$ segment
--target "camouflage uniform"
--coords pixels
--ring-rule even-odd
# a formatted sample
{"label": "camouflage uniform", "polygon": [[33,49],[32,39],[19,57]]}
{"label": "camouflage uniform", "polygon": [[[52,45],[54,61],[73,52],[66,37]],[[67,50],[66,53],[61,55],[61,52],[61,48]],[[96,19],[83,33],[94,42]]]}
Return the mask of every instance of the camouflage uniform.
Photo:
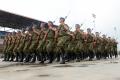
{"label": "camouflage uniform", "polygon": [[58,25],[58,38],[57,47],[56,51],[57,49],[57,54],[61,54],[62,60],[61,64],[62,63],[65,63],[65,58],[66,44],[68,40],[69,42],[71,35],[70,37],[67,33],[67,31],[64,27],[64,25],[60,25],[59,27]]}
{"label": "camouflage uniform", "polygon": [[6,61],[7,59],[7,54],[8,42],[9,38],[8,40],[8,36],[6,36],[3,43],[4,45],[3,53],[4,55],[4,60],[2,61]]}
{"label": "camouflage uniform", "polygon": [[93,48],[94,50],[93,45],[93,38],[92,34],[87,34],[87,51],[89,58],[89,60],[92,60],[94,57],[94,53]]}
{"label": "camouflage uniform", "polygon": [[77,61],[79,61],[83,59],[83,34],[80,32],[76,31],[75,34],[75,54],[76,52]]}
{"label": "camouflage uniform", "polygon": [[25,62],[29,62],[31,59],[31,55],[29,49],[30,46],[32,41],[31,34],[27,33],[26,32],[25,39],[25,45],[23,49],[23,51],[26,57],[25,58]]}
{"label": "camouflage uniform", "polygon": [[102,40],[102,49],[101,47],[102,51],[102,54],[105,59],[106,59],[107,55],[107,40],[108,39],[104,38]]}
{"label": "camouflage uniform", "polygon": [[13,50],[16,44],[15,45],[16,37],[17,36],[13,35],[10,37],[12,38],[11,45],[8,50],[8,51],[10,55],[11,60],[9,61],[13,61],[14,59],[14,55]]}
{"label": "camouflage uniform", "polygon": [[113,44],[113,53],[115,56],[115,58],[118,57],[117,48],[117,44],[118,44],[114,39]]}
{"label": "camouflage uniform", "polygon": [[101,43],[101,39],[98,35],[98,37],[96,36],[94,43],[95,54],[97,59],[99,60],[101,57],[101,46],[102,48]]}
{"label": "camouflage uniform", "polygon": [[17,49],[20,43],[20,36],[18,35],[16,35],[16,39],[15,44],[16,44],[13,50],[13,52],[16,58],[16,60],[17,62],[19,58],[19,54],[17,50]]}
{"label": "camouflage uniform", "polygon": [[39,58],[39,55],[36,50],[37,47],[39,42],[38,40],[39,34],[38,30],[37,29],[35,33],[33,30],[32,35],[32,40],[31,44],[29,48],[29,50],[32,56],[32,61],[30,62],[35,62],[36,61],[36,57]]}
{"label": "camouflage uniform", "polygon": [[23,50],[25,45],[25,37],[22,32],[20,36],[19,35],[20,39],[19,41],[20,41],[19,47],[18,45],[17,52],[19,53],[20,57],[20,62],[23,62],[24,56]]}

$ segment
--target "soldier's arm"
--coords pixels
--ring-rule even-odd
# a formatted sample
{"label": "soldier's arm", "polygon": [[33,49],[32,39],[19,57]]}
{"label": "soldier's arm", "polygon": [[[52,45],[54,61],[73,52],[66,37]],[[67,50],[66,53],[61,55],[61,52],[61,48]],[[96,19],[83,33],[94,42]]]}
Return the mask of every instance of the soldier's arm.
{"label": "soldier's arm", "polygon": [[25,37],[25,33],[24,35],[21,31],[21,36]]}
{"label": "soldier's arm", "polygon": [[64,27],[66,31],[69,31],[69,26],[66,24],[64,24]]}
{"label": "soldier's arm", "polygon": [[44,42],[46,40],[48,33],[47,31],[44,31],[45,34],[43,40]]}
{"label": "soldier's arm", "polygon": [[3,42],[3,46],[7,41],[7,36],[6,35]]}
{"label": "soldier's arm", "polygon": [[33,30],[33,32],[39,35],[39,32],[37,30]]}
{"label": "soldier's arm", "polygon": [[74,34],[69,31],[67,31],[67,34],[71,36],[73,37],[71,38],[75,38]]}
{"label": "soldier's arm", "polygon": [[58,30],[56,28],[52,28],[52,29],[55,33],[54,39],[56,39],[58,35]]}

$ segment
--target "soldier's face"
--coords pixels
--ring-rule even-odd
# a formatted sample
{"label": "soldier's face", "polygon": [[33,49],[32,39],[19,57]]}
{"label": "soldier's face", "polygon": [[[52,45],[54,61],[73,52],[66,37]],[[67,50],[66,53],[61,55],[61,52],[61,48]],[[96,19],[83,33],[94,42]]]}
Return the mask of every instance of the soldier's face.
{"label": "soldier's face", "polygon": [[34,30],[35,28],[33,25],[32,29]]}
{"label": "soldier's face", "polygon": [[88,33],[91,33],[91,30],[87,30]]}
{"label": "soldier's face", "polygon": [[48,26],[52,26],[52,23],[48,22]]}
{"label": "soldier's face", "polygon": [[106,38],[105,34],[104,36],[103,34],[103,38]]}
{"label": "soldier's face", "polygon": [[80,27],[76,27],[76,30],[80,30]]}
{"label": "soldier's face", "polygon": [[96,36],[99,36],[99,33],[96,33]]}
{"label": "soldier's face", "polygon": [[63,23],[64,21],[65,20],[61,19],[60,18],[59,23]]}

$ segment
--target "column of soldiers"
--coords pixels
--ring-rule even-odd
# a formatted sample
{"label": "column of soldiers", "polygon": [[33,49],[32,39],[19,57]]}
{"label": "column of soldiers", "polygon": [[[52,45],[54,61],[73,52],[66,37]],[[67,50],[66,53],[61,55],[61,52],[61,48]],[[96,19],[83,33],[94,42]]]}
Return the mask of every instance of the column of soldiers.
{"label": "column of soldiers", "polygon": [[69,27],[66,23],[65,25],[65,20],[64,18],[60,18],[60,25],[57,27],[55,27],[53,23],[50,21],[49,20],[47,24],[43,23],[42,22],[39,28],[38,28],[34,25],[31,27],[27,27],[26,30],[24,30],[7,34],[5,37],[4,42],[4,51],[3,49],[4,57],[4,61],[9,61],[24,62],[28,62],[33,63],[37,61],[41,62],[39,63],[44,63],[44,62],[48,63],[52,63],[54,61],[62,63],[60,64],[65,64],[65,62],[74,61],[78,62],[82,60],[88,59],[91,61],[96,58],[96,59],[100,60],[101,59],[112,58],[113,56],[117,57],[118,56],[117,51],[117,44],[116,40],[111,38],[112,37],[106,37],[106,35],[102,35],[101,37],[99,32],[96,32],[94,35],[89,27],[87,30],[87,32],[85,32],[82,30],[80,25],[78,24],[75,25],[75,31],[71,31],[70,32]]}

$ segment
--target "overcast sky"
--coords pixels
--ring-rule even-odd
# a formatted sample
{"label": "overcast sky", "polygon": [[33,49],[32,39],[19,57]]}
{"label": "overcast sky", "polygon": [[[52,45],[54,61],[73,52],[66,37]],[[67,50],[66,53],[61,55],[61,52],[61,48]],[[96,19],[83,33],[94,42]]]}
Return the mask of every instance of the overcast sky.
{"label": "overcast sky", "polygon": [[[77,23],[81,24],[82,22],[83,24],[83,29],[86,30],[86,28],[91,27],[89,28],[94,28],[94,30],[101,32],[102,34],[106,34],[109,36],[114,37],[118,39],[118,42],[120,42],[120,36],[119,38],[120,31],[119,33],[120,27],[120,0],[0,0],[0,9],[3,10],[11,12],[17,14],[25,16],[39,20],[46,21],[50,21],[48,20],[54,21],[55,19],[55,24],[59,25],[59,17],[65,17],[67,14],[68,16],[66,20],[66,22],[74,31],[74,25]],[[92,16],[93,12],[96,16],[96,25],[95,29],[94,27],[93,20],[94,20]],[[116,31],[118,32],[115,32],[114,28],[115,26],[117,30]]]}

